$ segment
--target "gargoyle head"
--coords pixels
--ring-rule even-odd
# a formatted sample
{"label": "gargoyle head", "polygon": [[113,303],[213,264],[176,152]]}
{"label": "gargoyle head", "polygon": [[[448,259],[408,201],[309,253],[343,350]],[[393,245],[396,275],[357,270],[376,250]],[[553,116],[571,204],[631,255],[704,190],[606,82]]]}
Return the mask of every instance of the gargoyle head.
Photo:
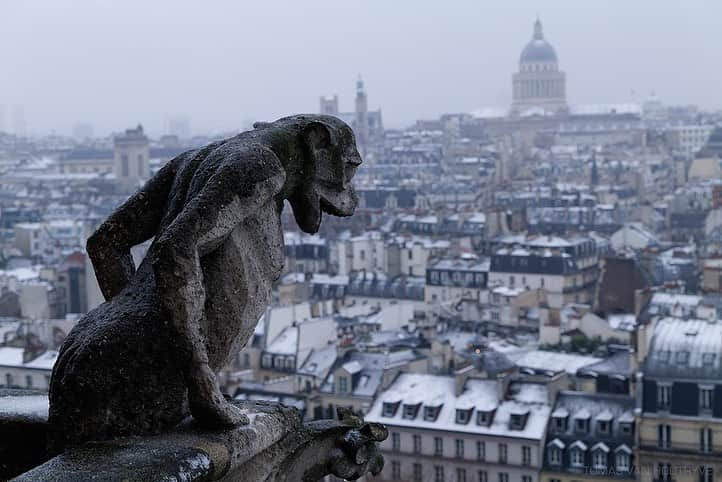
{"label": "gargoyle head", "polygon": [[356,146],[353,132],[349,126],[339,119],[331,116],[309,116],[309,121],[303,128],[301,134],[304,153],[304,160],[300,180],[293,194],[288,198],[293,210],[294,216],[299,226],[303,231],[311,234],[316,233],[319,229],[323,212],[337,216],[351,216],[355,210],[358,200],[351,181],[362,160]]}

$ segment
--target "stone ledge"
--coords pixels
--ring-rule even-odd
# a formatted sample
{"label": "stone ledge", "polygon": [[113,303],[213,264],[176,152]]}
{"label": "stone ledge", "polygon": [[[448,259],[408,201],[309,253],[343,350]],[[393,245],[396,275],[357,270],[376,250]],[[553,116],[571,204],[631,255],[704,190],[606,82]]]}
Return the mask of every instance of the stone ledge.
{"label": "stone ledge", "polygon": [[[372,424],[366,424],[352,416],[340,421],[330,420],[304,423],[296,409],[268,402],[234,402],[249,416],[249,425],[214,431],[200,429],[191,419],[169,433],[155,436],[121,438],[109,441],[87,443],[48,460],[45,451],[47,428],[46,396],[35,392],[0,391],[0,439],[8,441],[0,446],[0,460],[14,460],[12,466],[2,467],[0,478],[11,477],[26,470],[14,480],[21,481],[79,482],[86,481],[157,481],[180,480],[189,482],[224,480],[279,481],[315,480],[331,473],[347,478],[355,478],[370,470],[377,474],[383,465],[376,442],[386,439],[385,428]],[[21,460],[15,457],[23,453],[27,456]]]}

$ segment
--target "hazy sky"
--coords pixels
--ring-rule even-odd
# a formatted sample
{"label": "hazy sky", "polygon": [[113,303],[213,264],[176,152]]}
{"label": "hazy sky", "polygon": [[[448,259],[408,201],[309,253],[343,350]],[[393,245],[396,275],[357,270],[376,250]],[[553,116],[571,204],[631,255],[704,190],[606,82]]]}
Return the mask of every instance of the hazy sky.
{"label": "hazy sky", "polygon": [[342,110],[353,109],[354,83],[360,72],[366,82],[370,108],[382,107],[386,126],[402,126],[418,118],[431,118],[445,112],[469,111],[486,106],[508,106],[511,97],[510,76],[517,66],[520,51],[531,36],[533,20],[539,13],[548,40],[555,46],[566,77],[570,104],[640,101],[654,90],[665,103],[695,103],[706,108],[722,108],[722,2],[715,0],[356,0],[221,1],[141,0],[88,1],[58,0],[0,0],[0,104],[24,106],[29,133],[70,133],[75,122],[93,123],[97,135],[142,122],[153,135],[163,134],[168,118],[186,116],[194,133],[238,128],[255,119],[270,120],[290,113],[317,112],[319,95],[338,93]]}

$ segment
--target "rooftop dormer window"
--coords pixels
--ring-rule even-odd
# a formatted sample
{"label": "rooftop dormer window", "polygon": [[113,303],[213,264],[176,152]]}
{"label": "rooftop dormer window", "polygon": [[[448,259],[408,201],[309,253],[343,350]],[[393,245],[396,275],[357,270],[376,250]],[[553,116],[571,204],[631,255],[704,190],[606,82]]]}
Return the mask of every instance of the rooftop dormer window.
{"label": "rooftop dormer window", "polygon": [[456,423],[461,424],[466,424],[470,421],[471,415],[473,409],[457,409],[456,412]]}
{"label": "rooftop dormer window", "polygon": [[582,441],[577,441],[570,445],[570,466],[578,468],[584,467],[585,463],[585,455],[587,447]]}
{"label": "rooftop dormer window", "polygon": [[440,404],[439,406],[425,406],[424,409],[424,420],[427,421],[436,421],[440,413],[441,408]]}
{"label": "rooftop dormer window", "polygon": [[547,452],[548,460],[551,465],[561,465],[562,461],[562,452],[565,446],[563,442],[558,439],[553,439],[547,446]]}
{"label": "rooftop dormer window", "polygon": [[623,444],[615,449],[615,467],[617,471],[622,472],[627,472],[630,470],[630,466],[632,450],[626,445]]}
{"label": "rooftop dormer window", "polygon": [[382,416],[387,417],[393,417],[396,413],[397,410],[400,403],[401,402],[383,402],[382,411]]}
{"label": "rooftop dormer window", "polygon": [[622,435],[632,435],[633,433],[633,423],[631,422],[622,422],[620,421],[619,425],[619,429]]}
{"label": "rooftop dormer window", "polygon": [[605,470],[607,467],[607,461],[609,450],[606,444],[600,442],[592,447],[592,465],[595,470]]}
{"label": "rooftop dormer window", "polygon": [[487,410],[478,410],[477,413],[477,425],[482,426],[490,426],[493,420],[494,412],[493,410],[485,411]]}
{"label": "rooftop dormer window", "polygon": [[597,430],[599,434],[605,435],[610,433],[613,419],[612,413],[608,410],[604,410],[596,416]]}
{"label": "rooftop dormer window", "polygon": [[552,426],[555,432],[563,432],[567,430],[567,423],[569,414],[567,410],[563,408],[557,408],[552,414]]}
{"label": "rooftop dormer window", "polygon": [[421,404],[404,404],[403,407],[403,418],[406,419],[412,419],[416,418],[420,405]]}
{"label": "rooftop dormer window", "polygon": [[590,414],[587,409],[582,409],[579,413],[575,415],[574,419],[575,427],[575,432],[584,434],[589,432],[589,424]]}
{"label": "rooftop dormer window", "polygon": [[676,353],[675,358],[676,363],[682,365],[687,364],[689,357],[689,352],[687,351],[680,351]]}
{"label": "rooftop dormer window", "polygon": [[510,414],[509,428],[513,430],[522,430],[524,429],[529,412],[528,409],[524,411],[514,412]]}

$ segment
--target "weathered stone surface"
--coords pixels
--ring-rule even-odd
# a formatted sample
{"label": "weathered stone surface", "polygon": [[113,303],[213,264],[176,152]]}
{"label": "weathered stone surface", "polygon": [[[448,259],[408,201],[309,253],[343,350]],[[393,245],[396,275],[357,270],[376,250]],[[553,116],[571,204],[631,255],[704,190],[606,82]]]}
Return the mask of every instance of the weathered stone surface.
{"label": "weathered stone surface", "polygon": [[[384,465],[376,443],[386,438],[387,432],[381,425],[367,424],[355,417],[346,417],[339,421],[327,420],[303,424],[297,409],[264,402],[234,402],[235,407],[249,419],[249,424],[216,430],[202,428],[191,418],[164,435],[121,438],[98,442],[91,442],[72,448],[17,477],[16,481],[82,482],[99,480],[133,482],[180,480],[188,482],[201,481],[257,481],[278,482],[315,481],[329,474],[353,480],[367,472],[379,473]],[[3,436],[12,437],[16,434],[3,432]],[[4,477],[17,474],[5,472]]]}
{"label": "weathered stone surface", "polygon": [[[245,345],[270,298],[272,282],[281,274],[284,260],[283,236],[279,217],[285,200],[289,201],[300,228],[309,233],[317,232],[323,212],[343,216],[351,215],[357,204],[351,181],[360,160],[350,128],[340,120],[326,116],[295,116],[259,126],[254,130],[182,155],[169,162],[138,192],[112,214],[88,241],[88,251],[107,302],[86,315],[71,332],[62,347],[53,373],[50,390],[50,447],[54,452],[87,441],[167,432],[191,413],[197,424],[208,429],[248,423],[247,414],[222,397],[214,373]],[[154,237],[147,255],[136,272],[130,254],[130,247]]]}

